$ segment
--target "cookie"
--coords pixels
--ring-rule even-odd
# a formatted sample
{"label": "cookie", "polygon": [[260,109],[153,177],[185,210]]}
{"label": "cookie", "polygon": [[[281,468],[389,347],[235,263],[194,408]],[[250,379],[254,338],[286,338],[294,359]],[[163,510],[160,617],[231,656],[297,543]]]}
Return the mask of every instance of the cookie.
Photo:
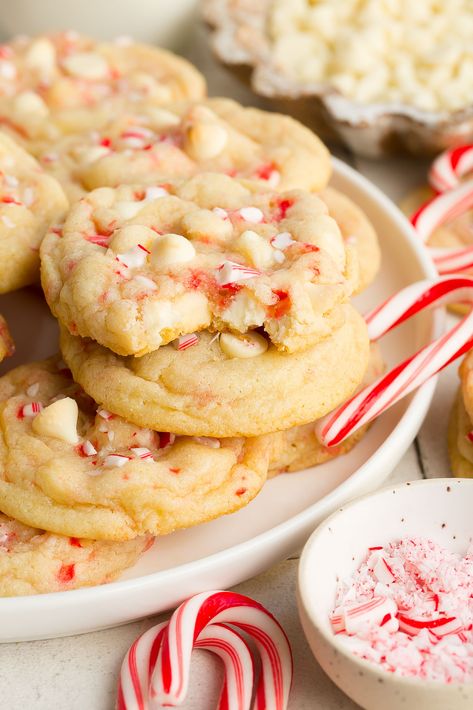
{"label": "cookie", "polygon": [[[363,437],[369,426],[363,427],[339,445],[331,447],[325,447],[318,440],[315,430],[315,421],[310,423],[273,434],[271,438],[272,449],[269,470],[270,477],[283,473],[295,472],[327,462],[334,458],[347,454]],[[366,372],[360,385],[362,387],[372,383],[384,372],[384,364],[380,350],[376,343],[372,343],[370,347],[370,361]]]}
{"label": "cookie", "polygon": [[140,537],[120,543],[104,541],[97,541],[57,535],[27,526],[0,513],[0,597],[6,597],[64,591],[111,582],[123,571],[134,564],[142,553],[152,544],[152,537]]}
{"label": "cookie", "polygon": [[[428,245],[432,247],[459,248],[459,249],[473,245],[473,210],[469,209],[464,212],[460,215],[446,222],[434,231],[428,241]],[[434,197],[435,193],[428,185],[415,190],[404,198],[400,205],[403,212],[410,217],[428,200]],[[462,304],[449,305],[449,310],[462,314],[468,312],[472,308],[468,305]],[[463,273],[471,275],[473,271]]]}
{"label": "cookie", "polygon": [[0,293],[5,293],[37,281],[39,276],[39,247],[48,228],[63,218],[68,207],[68,201],[58,182],[43,171],[35,160],[6,134],[0,132]]}
{"label": "cookie", "polygon": [[470,438],[469,435],[473,429],[473,423],[466,411],[461,392],[460,390],[453,405],[449,420],[447,441],[451,470],[454,477],[460,477],[473,478],[473,443]]}
{"label": "cookie", "polygon": [[133,103],[145,101],[156,106],[181,100],[202,98],[206,93],[205,81],[200,73],[185,60],[165,50],[121,40],[109,43],[98,42],[71,31],[33,38],[19,37],[0,47],[0,123],[20,140],[33,147],[37,141],[50,140],[52,153],[55,141],[63,134],[90,129],[95,129]]}
{"label": "cookie", "polygon": [[184,102],[160,108],[148,104],[135,106],[131,105],[100,129],[66,137],[55,145],[52,157],[49,145],[44,146],[37,156],[41,164],[66,187],[69,195],[76,198],[93,189],[105,186],[115,187],[121,184],[157,184],[178,178],[185,179],[201,172],[221,172],[235,177],[255,180],[280,191],[298,188],[318,190],[325,186],[331,174],[331,166],[329,152],[314,133],[290,117],[253,108],[245,108],[230,99],[217,98],[199,102]]}
{"label": "cookie", "polygon": [[7,357],[11,356],[14,352],[15,348],[13,340],[11,336],[6,322],[4,318],[0,314],[0,362]]}
{"label": "cookie", "polygon": [[357,292],[361,292],[367,288],[374,279],[380,269],[381,253],[378,238],[374,228],[366,215],[352,200],[342,193],[330,187],[326,188],[317,194],[327,206],[330,215],[337,222],[344,240],[353,246],[357,256],[359,272],[359,280]]}
{"label": "cookie", "polygon": [[328,337],[339,324],[341,308],[357,284],[356,263],[351,249],[346,250],[339,228],[318,196],[301,191],[278,193],[221,174],[205,173],[168,186],[99,188],[72,206],[61,231],[56,230],[47,234],[41,249],[43,290],[52,312],[73,334],[90,337],[120,355],[144,355],[180,336],[208,328],[244,333],[261,325],[279,350],[297,351]]}
{"label": "cookie", "polygon": [[127,540],[145,534],[160,535],[210,520],[243,507],[259,492],[266,478],[269,456],[269,445],[264,437],[255,440],[231,439],[221,440],[174,436],[138,427],[96,405],[71,379],[70,374],[57,359],[17,367],[0,379],[0,423],[2,434],[0,445],[0,511],[26,524],[63,535],[100,540]]}
{"label": "cookie", "polygon": [[118,356],[93,341],[72,336],[63,328],[61,334],[61,347],[63,355],[75,378],[93,398],[107,409],[143,426],[202,436],[239,436],[252,437],[311,422],[327,413],[349,396],[360,383],[366,370],[369,357],[369,345],[365,321],[350,304],[341,308],[342,322],[332,335],[306,350],[291,354],[281,353],[258,332],[238,337],[228,333],[217,335],[204,331],[190,341],[183,340],[180,346],[168,345],[140,358],[127,358]]}

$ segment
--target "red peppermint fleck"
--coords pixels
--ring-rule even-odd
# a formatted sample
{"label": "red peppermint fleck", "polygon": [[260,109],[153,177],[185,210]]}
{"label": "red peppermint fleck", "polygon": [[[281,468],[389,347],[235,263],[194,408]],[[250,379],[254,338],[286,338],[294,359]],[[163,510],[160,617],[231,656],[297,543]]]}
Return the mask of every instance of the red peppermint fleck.
{"label": "red peppermint fleck", "polygon": [[254,173],[255,177],[259,178],[263,180],[269,180],[274,172],[278,170],[278,168],[274,162],[269,162],[258,167]]}
{"label": "red peppermint fleck", "polygon": [[73,564],[66,565],[62,564],[57,574],[58,581],[62,584],[65,584],[69,582],[74,578],[75,574],[75,565]]}
{"label": "red peppermint fleck", "polygon": [[69,544],[72,546],[82,548],[82,546],[79,539],[75,537],[70,537],[69,540]]}
{"label": "red peppermint fleck", "polygon": [[100,141],[99,145],[103,147],[110,147],[112,142],[110,138],[108,137],[103,137]]}
{"label": "red peppermint fleck", "polygon": [[368,550],[371,551],[381,550],[384,548],[381,546],[372,546],[374,547],[369,547]]}
{"label": "red peppermint fleck", "polygon": [[473,443],[473,430],[472,430],[467,433],[467,439],[471,442]]}
{"label": "red peppermint fleck", "polygon": [[389,613],[387,613],[383,618],[380,624],[381,627],[385,625],[386,623],[392,619],[392,615]]}
{"label": "red peppermint fleck", "polygon": [[9,204],[13,204],[21,206],[23,203],[19,201],[16,200],[16,199],[9,195],[4,195],[0,200],[2,203]]}
{"label": "red peppermint fleck", "polygon": [[283,198],[278,201],[276,205],[276,213],[274,217],[275,220],[280,221],[286,218],[287,211],[293,206],[295,201],[292,199],[285,199]]}
{"label": "red peppermint fleck", "polygon": [[287,314],[291,307],[291,300],[288,292],[283,290],[273,290],[273,292],[278,299],[275,304],[268,306],[267,310],[269,318],[279,318]]}
{"label": "red peppermint fleck", "polygon": [[240,496],[241,496],[247,492],[247,488],[241,487],[243,488],[239,488],[235,493],[235,495]]}
{"label": "red peppermint fleck", "polygon": [[84,238],[89,242],[98,245],[102,247],[107,247],[110,239],[110,235],[98,234],[93,235],[86,235]]}
{"label": "red peppermint fleck", "polygon": [[172,473],[176,474],[180,473],[181,469],[176,467],[170,467],[169,470]]}

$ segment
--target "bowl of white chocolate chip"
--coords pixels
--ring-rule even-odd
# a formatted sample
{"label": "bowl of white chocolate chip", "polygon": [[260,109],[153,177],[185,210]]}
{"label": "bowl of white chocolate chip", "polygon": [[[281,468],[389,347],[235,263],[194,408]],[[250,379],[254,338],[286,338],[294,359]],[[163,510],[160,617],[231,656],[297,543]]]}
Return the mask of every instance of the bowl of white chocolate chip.
{"label": "bowl of white chocolate chip", "polygon": [[469,0],[415,0],[397,0],[346,0],[342,3],[331,0],[261,0],[258,4],[246,0],[204,0],[204,15],[212,29],[212,45],[219,59],[249,80],[255,92],[269,98],[328,138],[344,143],[356,153],[373,157],[396,153],[431,154],[473,138],[473,6]]}

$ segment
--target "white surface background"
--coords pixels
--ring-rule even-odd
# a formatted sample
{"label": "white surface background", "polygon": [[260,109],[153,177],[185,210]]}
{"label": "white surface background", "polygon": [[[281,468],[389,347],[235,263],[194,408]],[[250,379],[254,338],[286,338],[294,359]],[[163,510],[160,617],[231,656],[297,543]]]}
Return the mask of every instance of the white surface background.
{"label": "white surface background", "polygon": [[[164,616],[131,624],[122,627],[76,637],[0,646],[0,707],[9,710],[20,708],[31,710],[67,709],[72,710],[110,710],[114,707],[116,682],[121,661],[129,645],[140,634]],[[297,558],[292,558],[276,566],[268,572],[237,587],[238,591],[253,597],[268,607],[283,624],[290,638],[295,658],[295,679],[289,705],[290,710],[352,710],[357,707],[332,684],[313,660],[298,621],[294,592],[297,570]],[[430,412],[418,437],[393,473],[390,482],[448,475],[446,448],[446,422],[457,384],[456,369],[454,365],[442,374]],[[340,157],[356,167],[395,200],[425,179],[426,164],[420,161],[400,160],[375,163],[338,151]],[[247,104],[255,103],[255,97],[223,69],[217,66],[206,46],[203,31],[199,28],[187,50],[187,55],[207,75],[211,95],[227,94]],[[191,690],[185,707],[194,710],[209,710],[213,707],[221,678],[218,663],[208,654],[199,652],[194,655]]]}

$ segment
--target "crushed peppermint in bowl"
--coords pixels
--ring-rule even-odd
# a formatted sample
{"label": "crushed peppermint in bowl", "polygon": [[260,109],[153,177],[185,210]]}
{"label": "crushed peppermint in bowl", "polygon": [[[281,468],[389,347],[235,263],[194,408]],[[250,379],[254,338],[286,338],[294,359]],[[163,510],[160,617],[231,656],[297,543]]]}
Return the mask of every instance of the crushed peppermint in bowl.
{"label": "crushed peppermint in bowl", "polygon": [[464,710],[473,708],[473,480],[445,478],[411,482],[387,488],[355,501],[331,516],[317,528],[307,543],[300,561],[298,591],[299,612],[304,631],[316,659],[333,681],[365,710],[396,710],[403,708],[438,710]]}

